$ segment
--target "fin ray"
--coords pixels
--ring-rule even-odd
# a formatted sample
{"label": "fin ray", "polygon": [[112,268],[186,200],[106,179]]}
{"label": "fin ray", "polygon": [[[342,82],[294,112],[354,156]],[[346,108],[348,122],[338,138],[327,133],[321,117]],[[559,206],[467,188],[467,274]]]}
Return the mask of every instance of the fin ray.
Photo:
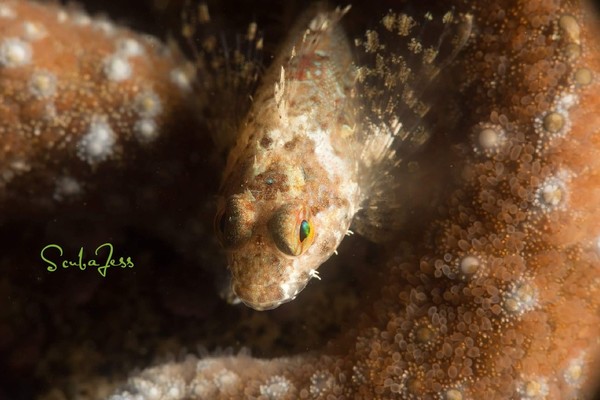
{"label": "fin ray", "polygon": [[205,111],[201,117],[207,124],[218,150],[223,151],[233,146],[240,126],[251,105],[253,95],[264,70],[262,57],[263,47],[263,37],[255,22],[250,23],[245,33],[237,33],[232,40],[211,18],[207,4],[202,2],[197,6],[192,6],[188,0],[182,11],[182,34],[195,61],[197,93],[204,95],[199,97],[200,107]]}
{"label": "fin ray", "polygon": [[401,229],[408,219],[412,208],[423,196],[415,181],[421,176],[415,164],[407,161],[426,146],[433,132],[432,109],[440,99],[439,93],[435,93],[442,72],[449,66],[466,43],[470,35],[472,19],[469,15],[456,15],[451,12],[437,17],[428,14],[420,20],[408,15],[390,12],[382,19],[380,28],[376,31],[367,31],[364,37],[355,41],[360,53],[358,60],[357,93],[362,123],[360,129],[364,145],[360,158],[362,175],[361,184],[365,194],[360,210],[355,217],[353,227],[362,235],[374,241],[383,241],[393,232]]}

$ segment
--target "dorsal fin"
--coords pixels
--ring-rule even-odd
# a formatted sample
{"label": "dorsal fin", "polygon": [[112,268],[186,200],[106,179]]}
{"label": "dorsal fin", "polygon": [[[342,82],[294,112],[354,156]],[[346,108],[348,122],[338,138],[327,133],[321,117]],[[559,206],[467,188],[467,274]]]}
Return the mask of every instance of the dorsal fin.
{"label": "dorsal fin", "polygon": [[188,0],[182,11],[182,34],[186,41],[194,59],[197,75],[196,84],[198,93],[204,113],[203,117],[219,150],[226,150],[234,144],[240,125],[252,102],[252,96],[264,70],[262,57],[263,45],[262,33],[255,22],[250,23],[245,32],[232,35],[227,33],[212,20],[207,3],[203,2],[194,7]]}
{"label": "dorsal fin", "polygon": [[361,185],[365,194],[361,208],[355,217],[354,229],[371,240],[382,241],[389,237],[389,232],[401,229],[407,218],[416,189],[409,181],[417,179],[415,165],[408,165],[407,159],[425,145],[430,138],[432,129],[427,117],[435,103],[442,100],[440,93],[435,93],[436,85],[446,67],[450,65],[470,37],[472,18],[468,15],[456,15],[450,12],[438,17],[428,14],[420,18],[390,12],[381,19],[381,26],[376,30],[367,31],[364,37],[355,41],[358,51],[357,94],[360,106],[360,130],[364,145],[361,157]]}

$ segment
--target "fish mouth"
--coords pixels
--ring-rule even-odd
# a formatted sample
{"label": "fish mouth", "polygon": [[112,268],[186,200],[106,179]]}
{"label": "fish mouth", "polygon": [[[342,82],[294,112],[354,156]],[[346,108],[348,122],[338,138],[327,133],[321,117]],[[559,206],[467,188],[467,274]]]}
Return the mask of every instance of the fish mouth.
{"label": "fish mouth", "polygon": [[310,277],[298,269],[290,259],[285,259],[275,252],[263,249],[259,252],[239,249],[229,254],[228,261],[228,266],[231,273],[231,289],[240,301],[249,307],[258,310],[270,310],[294,299],[299,292],[305,287]]}
{"label": "fish mouth", "polygon": [[273,284],[269,285],[242,285],[232,281],[232,289],[235,294],[245,305],[258,311],[264,311],[274,309],[285,303],[289,302],[295,299],[297,295],[306,285],[306,283],[294,282],[293,286],[289,284],[277,285]]}
{"label": "fish mouth", "polygon": [[285,300],[267,303],[260,303],[262,304],[247,301],[242,298],[240,298],[241,302],[243,303],[247,306],[257,311],[266,311],[271,310],[277,308],[281,305],[294,299],[295,298],[292,298]]}

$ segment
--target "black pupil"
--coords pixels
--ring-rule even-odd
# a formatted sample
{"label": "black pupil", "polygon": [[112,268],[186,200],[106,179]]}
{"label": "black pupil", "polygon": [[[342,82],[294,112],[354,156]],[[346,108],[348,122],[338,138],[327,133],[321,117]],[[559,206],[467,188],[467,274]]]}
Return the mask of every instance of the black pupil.
{"label": "black pupil", "polygon": [[307,238],[310,233],[310,225],[307,220],[303,220],[300,225],[299,235],[299,239],[301,243],[302,242]]}

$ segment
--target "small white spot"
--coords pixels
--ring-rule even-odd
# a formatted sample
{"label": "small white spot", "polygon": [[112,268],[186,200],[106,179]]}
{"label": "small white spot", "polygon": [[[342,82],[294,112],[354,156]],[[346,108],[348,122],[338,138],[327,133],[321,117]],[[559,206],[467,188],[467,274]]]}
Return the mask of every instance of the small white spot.
{"label": "small white spot", "polygon": [[139,42],[134,39],[130,38],[126,38],[124,39],[120,39],[117,43],[117,53],[125,57],[133,57],[140,56],[144,54],[144,48]]}
{"label": "small white spot", "polygon": [[185,397],[186,393],[186,384],[182,377],[171,377],[168,373],[162,372],[166,375],[159,375],[159,372],[155,372],[158,377],[150,376],[149,378],[141,377],[135,377],[131,378],[130,383],[133,389],[137,391],[141,398],[148,400],[179,400]]}
{"label": "small white spot", "polygon": [[32,50],[30,44],[18,38],[5,38],[0,44],[0,66],[9,67],[19,67],[30,63],[32,56]]}
{"label": "small white spot", "polygon": [[568,192],[567,185],[570,178],[569,173],[562,171],[556,175],[552,176],[545,179],[537,190],[534,201],[534,204],[545,212],[560,209],[564,209],[566,203],[568,199]]}
{"label": "small white spot", "polygon": [[582,384],[584,375],[584,356],[583,354],[570,361],[564,373],[564,378],[567,383],[571,386],[577,388]]}
{"label": "small white spot", "polygon": [[197,377],[188,385],[188,393],[191,395],[196,396],[196,398],[204,399],[215,398],[217,395],[217,389],[212,382],[207,381],[203,378]]}
{"label": "small white spot", "polygon": [[87,132],[81,139],[78,144],[78,156],[83,160],[91,164],[94,164],[105,160],[112,154],[114,146],[116,142],[116,138],[115,134],[108,123],[107,123],[105,118],[96,117],[91,122]]}
{"label": "small white spot", "polygon": [[175,68],[170,73],[170,78],[171,82],[178,86],[181,90],[188,91],[191,89],[191,81],[188,73],[181,68]]}
{"label": "small white spot", "polygon": [[546,399],[549,392],[549,388],[546,379],[537,377],[530,380],[525,381],[520,383],[517,388],[517,392],[522,400],[541,400]]}
{"label": "small white spot", "polygon": [[367,379],[366,377],[369,373],[369,368],[366,367],[363,362],[359,361],[352,368],[352,376],[351,378],[353,383],[361,385],[367,383]]}
{"label": "small white spot", "polygon": [[11,168],[15,171],[19,173],[28,172],[31,170],[31,165],[26,162],[27,161],[21,160],[17,160],[13,161],[9,164]]}
{"label": "small white spot", "polygon": [[538,116],[534,120],[534,127],[539,136],[539,139],[536,148],[538,151],[546,149],[553,144],[553,139],[565,137],[571,129],[571,123],[568,110],[578,103],[578,97],[572,93],[564,93],[556,97],[548,111]]}
{"label": "small white spot", "polygon": [[142,143],[146,144],[152,142],[158,137],[159,131],[158,127],[155,121],[151,119],[141,119],[136,122],[134,126],[134,130],[136,138]]}
{"label": "small white spot", "polygon": [[21,159],[15,159],[17,160],[10,161],[7,168],[3,170],[0,170],[0,179],[7,183],[14,179],[17,176],[27,172],[31,171],[31,165],[26,162],[25,160]]}
{"label": "small white spot", "polygon": [[213,382],[218,388],[222,390],[226,390],[227,388],[235,386],[239,382],[240,378],[235,372],[225,369],[224,369],[215,374],[213,378]]}
{"label": "small white spot", "polygon": [[514,285],[512,290],[506,295],[504,303],[504,308],[512,314],[520,315],[535,308],[538,304],[538,295],[537,290],[531,283],[519,283],[521,284]]}
{"label": "small white spot", "polygon": [[324,395],[327,393],[332,391],[336,385],[335,377],[328,371],[317,371],[311,376],[310,381],[310,388],[309,388],[311,395],[315,396],[315,397]]}
{"label": "small white spot", "polygon": [[150,90],[147,90],[140,93],[135,97],[134,102],[134,107],[138,114],[142,116],[151,118],[159,115],[162,111],[162,104],[161,100],[157,94]]}
{"label": "small white spot", "polygon": [[578,103],[578,96],[572,93],[567,93],[557,99],[556,104],[556,108],[561,110],[565,110],[565,111],[571,108]]}
{"label": "small white spot", "polygon": [[57,20],[59,23],[63,23],[67,21],[68,19],[69,18],[67,13],[63,10],[59,10],[57,13]]}
{"label": "small white spot", "polygon": [[475,127],[473,135],[474,135],[473,139],[475,144],[474,149],[476,153],[485,155],[489,157],[500,152],[503,148],[506,142],[506,134],[503,128],[498,125],[487,123],[482,123]]}
{"label": "small white spot", "polygon": [[32,76],[29,81],[28,86],[29,90],[34,97],[39,98],[46,98],[50,97],[54,95],[56,91],[57,80],[55,75],[53,73],[46,71],[36,71]]}
{"label": "small white spot", "polygon": [[556,183],[548,183],[542,187],[540,192],[540,196],[544,204],[551,206],[557,206],[561,202],[563,195],[563,191],[560,185]]}
{"label": "small white spot", "polygon": [[132,73],[132,67],[126,58],[118,55],[114,55],[105,59],[104,64],[104,72],[107,78],[112,81],[122,81],[127,79],[131,77]]}
{"label": "small white spot", "polygon": [[465,256],[460,262],[460,268],[462,273],[466,275],[471,275],[475,273],[479,270],[480,266],[480,262],[479,261],[476,257],[472,256]]}
{"label": "small white spot", "polygon": [[24,37],[28,40],[33,41],[41,40],[47,36],[47,31],[44,26],[38,23],[29,21],[25,21],[23,24],[24,33]]}
{"label": "small white spot", "polygon": [[73,23],[80,26],[86,26],[90,25],[92,20],[91,19],[86,13],[82,12],[77,12],[72,18]]}
{"label": "small white spot", "polygon": [[16,13],[12,8],[5,4],[0,4],[0,18],[11,19],[13,19],[17,17]]}
{"label": "small white spot", "polygon": [[68,198],[72,198],[77,196],[82,193],[82,188],[78,181],[71,177],[65,176],[57,179],[54,193],[53,198],[58,201],[62,201]]}
{"label": "small white spot", "polygon": [[288,393],[293,385],[289,380],[284,377],[279,375],[276,375],[269,378],[264,384],[259,387],[260,394],[270,400],[274,400],[281,399],[285,398]]}
{"label": "small white spot", "polygon": [[447,400],[463,400],[464,396],[461,390],[456,388],[451,388],[447,390],[446,389],[444,399]]}
{"label": "small white spot", "polygon": [[185,388],[184,386],[180,387],[175,386],[169,388],[166,394],[166,398],[175,400],[176,399],[181,399],[183,396],[185,392]]}
{"label": "small white spot", "polygon": [[103,18],[98,18],[100,19],[95,19],[92,21],[92,25],[93,29],[98,30],[103,33],[107,36],[112,36],[115,32],[115,26],[112,22],[107,19]]}

